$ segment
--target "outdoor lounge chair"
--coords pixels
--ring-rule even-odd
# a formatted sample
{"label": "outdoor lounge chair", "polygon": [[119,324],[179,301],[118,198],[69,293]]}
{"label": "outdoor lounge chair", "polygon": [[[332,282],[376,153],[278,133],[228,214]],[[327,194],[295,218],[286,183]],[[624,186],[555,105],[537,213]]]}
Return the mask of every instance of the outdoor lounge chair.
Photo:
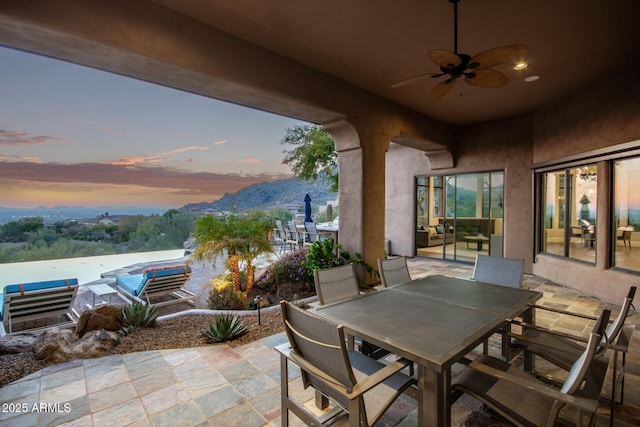
{"label": "outdoor lounge chair", "polygon": [[411,278],[407,266],[406,257],[402,256],[386,259],[378,259],[377,261],[382,285],[385,287],[403,284],[410,282]]}
{"label": "outdoor lounge chair", "polygon": [[[342,326],[283,301],[281,305],[283,320],[289,342],[276,347],[281,359],[281,380],[282,426],[289,426],[289,410],[307,425],[324,425],[345,412],[349,414],[349,426],[371,426],[375,424],[394,401],[402,392],[416,383],[415,379],[401,372],[408,364],[403,361],[397,361],[386,365],[354,351],[348,351],[346,347],[344,331]],[[321,408],[310,408],[294,399],[289,392],[289,361],[301,368],[302,383],[305,389],[311,386],[316,390],[316,404]],[[324,409],[318,417],[319,409]],[[333,405],[329,407],[329,400]],[[306,404],[313,405],[313,401]]]}
{"label": "outdoor lounge chair", "polygon": [[[117,277],[116,282],[116,289],[123,298],[130,301],[134,301],[151,304],[157,307],[176,303],[185,302],[195,306],[196,295],[185,289],[184,286],[191,274],[191,267],[184,265],[175,266],[157,267],[145,269],[141,274],[137,274]],[[151,298],[157,299],[166,296],[172,297],[168,300],[151,302]]]}
{"label": "outdoor lounge chair", "polygon": [[[585,349],[585,338],[531,325],[520,323],[524,328],[522,335],[510,333],[509,337],[514,339],[509,342],[510,347],[519,350],[525,350],[541,357],[553,364],[565,370],[569,370]],[[625,325],[624,323],[629,314],[637,287],[631,286],[624,300],[618,315],[607,327],[597,350],[601,352],[608,348],[614,350],[614,360],[611,399],[611,420],[612,422],[616,401],[617,388],[620,388],[620,403],[623,403],[624,395],[624,374],[629,343],[634,329],[636,325]],[[551,311],[576,319],[597,320],[595,317],[548,307],[535,305],[536,309]],[[622,353],[622,364],[618,370],[618,352]]]}
{"label": "outdoor lounge chair", "polygon": [[577,425],[582,425],[583,412],[590,414],[590,424],[593,425],[600,395],[609,364],[609,359],[596,355],[610,312],[604,309],[590,336],[588,343],[581,355],[570,368],[568,376],[560,389],[555,388],[513,365],[490,356],[483,356],[471,363],[452,383],[453,393],[465,393],[481,401],[503,417],[518,426],[554,426],[562,408],[566,405],[577,409]]}
{"label": "outdoor lounge chair", "polygon": [[0,296],[0,317],[2,321],[2,327],[0,331],[0,335],[13,332],[14,325],[19,322],[34,321],[57,317],[66,319],[54,323],[50,322],[43,326],[37,326],[29,329],[41,329],[54,326],[61,327],[67,327],[74,326],[77,322],[79,315],[72,307],[78,288],[78,279],[68,279],[7,285]]}

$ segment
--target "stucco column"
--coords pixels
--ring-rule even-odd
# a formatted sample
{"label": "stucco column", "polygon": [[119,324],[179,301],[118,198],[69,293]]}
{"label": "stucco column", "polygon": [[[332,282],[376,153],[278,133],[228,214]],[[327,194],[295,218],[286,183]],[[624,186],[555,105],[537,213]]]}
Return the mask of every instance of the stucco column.
{"label": "stucco column", "polygon": [[353,125],[344,120],[322,125],[334,138],[336,150],[339,155],[339,188],[340,244],[350,252],[359,252],[367,263],[375,267],[377,258],[384,258],[385,178],[385,155],[391,136],[380,124],[380,120],[372,120],[365,125]]}

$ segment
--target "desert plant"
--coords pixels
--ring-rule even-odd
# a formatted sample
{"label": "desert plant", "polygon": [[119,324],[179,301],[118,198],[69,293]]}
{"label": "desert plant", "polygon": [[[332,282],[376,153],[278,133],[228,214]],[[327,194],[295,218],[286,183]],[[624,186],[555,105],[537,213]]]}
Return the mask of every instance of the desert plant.
{"label": "desert plant", "polygon": [[121,335],[127,335],[136,332],[141,327],[152,327],[154,324],[159,314],[155,306],[138,302],[134,302],[130,304],[122,307],[121,317],[120,321],[124,327],[120,330]]}
{"label": "desert plant", "polygon": [[237,291],[241,291],[240,276],[240,262],[244,261],[247,266],[248,279],[245,291],[249,292],[253,284],[253,267],[252,262],[259,256],[266,253],[274,252],[268,239],[268,233],[272,227],[272,221],[270,217],[254,213],[247,215],[235,211],[229,214],[218,217],[210,215],[196,219],[194,235],[198,246],[191,255],[197,261],[210,260],[215,267],[215,262],[218,257],[226,256],[225,266],[231,272],[233,286]]}
{"label": "desert plant", "polygon": [[216,317],[203,332],[204,337],[212,342],[216,343],[228,341],[238,338],[246,332],[246,327],[242,318],[236,315],[227,314]]}

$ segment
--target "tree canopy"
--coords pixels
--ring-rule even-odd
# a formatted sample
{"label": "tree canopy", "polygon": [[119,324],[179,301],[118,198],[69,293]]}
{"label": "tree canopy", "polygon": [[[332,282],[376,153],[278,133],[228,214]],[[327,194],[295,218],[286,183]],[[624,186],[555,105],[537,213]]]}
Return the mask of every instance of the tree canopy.
{"label": "tree canopy", "polygon": [[283,162],[289,166],[295,175],[305,180],[313,182],[323,180],[332,185],[329,191],[338,192],[338,158],[333,139],[330,134],[317,125],[297,125],[286,130],[286,134],[280,144],[292,146],[290,150],[284,150],[285,155]]}

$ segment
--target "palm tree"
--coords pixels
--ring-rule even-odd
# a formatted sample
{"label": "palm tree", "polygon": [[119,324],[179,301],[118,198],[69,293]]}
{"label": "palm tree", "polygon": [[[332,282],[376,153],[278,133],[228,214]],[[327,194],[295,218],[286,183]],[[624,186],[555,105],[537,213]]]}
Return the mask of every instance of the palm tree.
{"label": "palm tree", "polygon": [[253,284],[253,261],[260,255],[273,250],[267,238],[267,233],[271,228],[271,224],[266,219],[266,215],[245,215],[235,212],[218,217],[210,215],[196,219],[194,236],[198,246],[192,254],[193,258],[200,261],[208,260],[215,266],[216,258],[227,255],[225,266],[231,272],[232,284],[235,290],[242,291],[240,279],[240,262],[245,261],[249,280],[246,292],[250,291]]}

